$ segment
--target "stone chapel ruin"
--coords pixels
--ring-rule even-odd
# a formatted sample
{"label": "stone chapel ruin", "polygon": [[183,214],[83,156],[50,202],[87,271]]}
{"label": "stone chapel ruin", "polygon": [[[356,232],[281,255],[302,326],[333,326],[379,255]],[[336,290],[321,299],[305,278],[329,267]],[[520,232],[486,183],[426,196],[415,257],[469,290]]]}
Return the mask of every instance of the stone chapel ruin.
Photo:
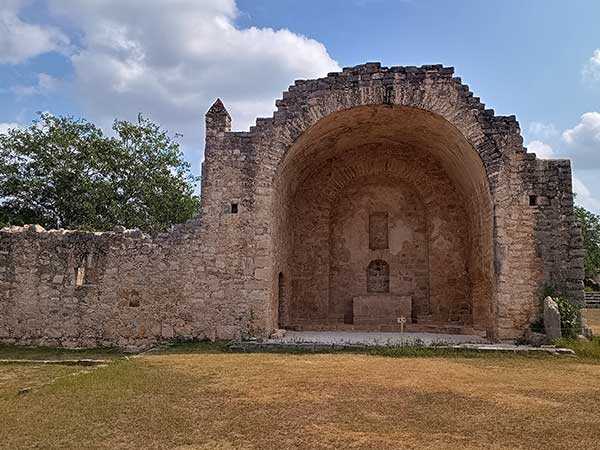
{"label": "stone chapel ruin", "polygon": [[41,229],[35,226],[7,229],[0,232],[0,341],[67,346],[141,346],[171,339],[228,339],[247,336],[268,336],[274,329],[398,331],[401,317],[406,321],[405,330],[476,334],[493,340],[518,339],[542,311],[541,291],[550,284],[580,303],[583,296],[583,250],[581,236],[574,217],[570,161],[540,159],[525,150],[515,116],[496,116],[454,74],[454,69],[437,65],[417,67],[385,67],[370,62],[320,79],[295,82],[277,103],[273,118],[259,118],[248,132],[231,132],[231,118],[219,99],[206,114],[206,148],[202,171],[201,210],[197,218],[153,238],[134,230],[103,233]]}

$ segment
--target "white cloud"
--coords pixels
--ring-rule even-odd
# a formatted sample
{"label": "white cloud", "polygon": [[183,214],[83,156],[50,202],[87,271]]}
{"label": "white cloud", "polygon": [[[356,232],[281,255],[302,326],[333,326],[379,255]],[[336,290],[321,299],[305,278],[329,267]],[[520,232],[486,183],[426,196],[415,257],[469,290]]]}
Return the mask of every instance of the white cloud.
{"label": "white cloud", "polygon": [[45,73],[39,73],[37,76],[37,80],[35,84],[31,85],[21,85],[13,86],[11,89],[13,93],[20,97],[39,95],[47,95],[55,91],[60,86],[60,80]]}
{"label": "white cloud", "polygon": [[600,185],[597,181],[600,177],[600,112],[589,112],[582,115],[579,121],[575,126],[560,133],[554,125],[537,122],[532,122],[527,129],[528,136],[533,139],[526,146],[530,152],[535,153],[540,159],[557,158],[568,158],[572,160],[574,173],[573,180],[573,190],[577,194],[576,202],[582,206],[596,213],[600,213]]}
{"label": "white cloud", "polygon": [[600,112],[589,112],[582,115],[578,124],[573,128],[565,130],[562,134],[562,138],[570,152],[571,157],[575,160],[580,167],[588,169],[600,168]]}
{"label": "white cloud", "polygon": [[585,66],[583,67],[582,74],[584,81],[591,83],[600,82],[600,48],[595,50]]}
{"label": "white cloud", "polygon": [[51,51],[63,49],[68,45],[69,41],[65,34],[53,27],[40,25],[24,22],[19,16],[19,12],[28,2],[24,0],[3,0],[0,9],[0,64],[18,64],[23,62],[32,57]]}
{"label": "white cloud", "polygon": [[588,188],[579,178],[574,176],[573,179],[573,190],[576,194],[576,203],[580,205],[589,210],[600,212],[600,202],[591,192]]}
{"label": "white cloud", "polygon": [[548,159],[554,157],[554,152],[553,148],[549,145],[539,140],[535,140],[526,145],[529,152],[535,153],[538,158],[544,159]]}
{"label": "white cloud", "polygon": [[10,129],[15,128],[19,128],[19,125],[16,123],[0,123],[0,134],[6,134]]}
{"label": "white cloud", "polygon": [[527,132],[528,136],[533,139],[538,140],[545,140],[550,139],[557,136],[559,133],[554,124],[548,124],[534,121],[529,124]]}
{"label": "white cloud", "polygon": [[142,112],[171,131],[184,134],[186,144],[200,150],[202,142],[203,115],[217,97],[221,97],[233,117],[235,129],[246,129],[256,116],[272,115],[275,99],[297,78],[313,78],[340,69],[321,43],[285,29],[275,30],[268,28],[239,28],[234,24],[238,13],[234,0],[174,0],[166,7],[164,2],[156,0],[103,0],[80,2],[65,0],[52,0],[50,4],[53,12],[67,17],[82,33],[82,46],[72,57],[78,95],[89,118],[101,124],[108,124],[116,117],[132,119]]}

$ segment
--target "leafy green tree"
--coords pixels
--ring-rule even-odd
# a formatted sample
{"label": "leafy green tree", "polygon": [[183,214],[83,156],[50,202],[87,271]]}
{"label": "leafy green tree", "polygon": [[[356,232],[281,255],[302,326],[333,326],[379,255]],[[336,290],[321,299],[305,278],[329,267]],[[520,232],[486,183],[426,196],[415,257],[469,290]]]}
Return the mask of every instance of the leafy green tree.
{"label": "leafy green tree", "polygon": [[113,127],[115,137],[108,137],[95,125],[84,120],[41,114],[28,129],[11,129],[8,134],[0,134],[0,222],[4,225],[39,224],[47,228],[75,228],[95,230],[110,230],[116,225],[139,228],[145,231],[154,232],[191,218],[199,208],[199,199],[194,193],[194,184],[197,180],[190,172],[190,165],[184,159],[178,143],[157,125],[140,115],[137,122],[115,121]]}
{"label": "leafy green tree", "polygon": [[585,249],[585,257],[584,261],[586,277],[592,278],[600,273],[600,216],[593,213],[580,206],[576,206],[575,211],[576,217],[582,229],[583,240]]}

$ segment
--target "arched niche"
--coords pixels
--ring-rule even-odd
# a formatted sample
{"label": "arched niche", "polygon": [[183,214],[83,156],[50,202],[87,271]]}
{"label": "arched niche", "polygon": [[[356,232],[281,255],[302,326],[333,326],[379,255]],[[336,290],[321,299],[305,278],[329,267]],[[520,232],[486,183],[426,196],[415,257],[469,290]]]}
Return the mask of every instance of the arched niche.
{"label": "arched niche", "polygon": [[427,300],[416,306],[416,313],[441,326],[458,318],[462,324],[489,331],[493,329],[494,307],[493,224],[493,206],[486,170],[479,154],[458,129],[441,116],[421,109],[400,106],[368,105],[334,112],[321,119],[301,134],[289,148],[278,166],[274,181],[273,212],[273,248],[278,249],[273,262],[276,271],[283,270],[290,275],[286,309],[289,316],[285,325],[300,327],[304,325],[333,326],[345,320],[339,311],[332,315],[332,282],[331,249],[332,212],[346,194],[358,187],[372,185],[387,186],[396,192],[388,194],[392,199],[407,195],[417,197],[422,205],[424,242],[427,259],[427,273],[414,281],[416,298],[418,288],[427,296]]}

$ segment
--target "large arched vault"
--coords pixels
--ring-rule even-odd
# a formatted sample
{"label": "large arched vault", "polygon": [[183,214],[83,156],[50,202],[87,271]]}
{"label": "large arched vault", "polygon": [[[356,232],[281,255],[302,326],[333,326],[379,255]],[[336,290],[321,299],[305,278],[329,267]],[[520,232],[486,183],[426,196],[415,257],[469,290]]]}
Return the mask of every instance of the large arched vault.
{"label": "large arched vault", "polygon": [[[279,167],[275,183],[273,234],[279,255],[273,263],[292,279],[292,289],[287,290],[285,298],[279,299],[280,326],[300,328],[328,327],[349,328],[388,328],[398,318],[379,310],[387,308],[381,293],[369,296],[379,308],[372,307],[374,316],[389,316],[379,324],[374,317],[365,324],[357,323],[353,316],[353,300],[368,304],[367,271],[370,261],[380,259],[390,266],[390,286],[386,296],[390,309],[402,297],[411,297],[411,323],[443,328],[475,325],[483,329],[491,326],[493,307],[493,206],[485,169],[479,155],[455,127],[439,116],[419,109],[387,105],[372,105],[348,109],[333,113],[322,119],[300,136],[289,149]],[[383,243],[373,244],[379,233]]]}
{"label": "large arched vault", "polygon": [[273,117],[259,120],[249,132],[229,132],[230,118],[219,102],[207,113],[207,142],[202,191],[203,221],[229,253],[226,270],[249,301],[249,333],[265,334],[278,327],[302,329],[396,329],[402,316],[415,329],[458,332],[485,332],[490,338],[517,338],[539,314],[542,286],[553,284],[576,300],[581,298],[580,240],[574,225],[569,161],[543,161],[525,151],[516,118],[493,115],[453,73],[453,69],[436,66],[383,68],[378,64],[365,64],[317,80],[297,81],[283,96]]}

